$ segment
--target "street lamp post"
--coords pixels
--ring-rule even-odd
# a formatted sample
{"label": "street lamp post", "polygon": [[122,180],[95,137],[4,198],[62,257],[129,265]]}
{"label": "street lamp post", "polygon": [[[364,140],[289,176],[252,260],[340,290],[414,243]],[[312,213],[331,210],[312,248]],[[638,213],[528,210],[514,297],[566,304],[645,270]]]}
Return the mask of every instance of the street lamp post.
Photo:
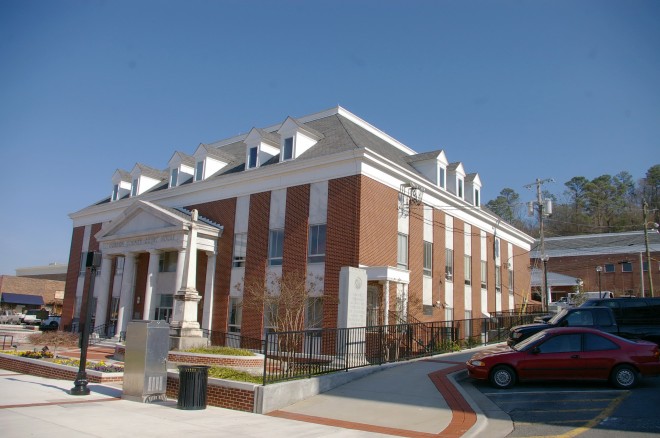
{"label": "street lamp post", "polygon": [[603,268],[602,266],[597,266],[596,269],[596,271],[598,275],[598,282],[599,294],[599,298],[602,298],[601,276],[601,275]]}
{"label": "street lamp post", "polygon": [[86,371],[86,363],[87,351],[89,340],[92,312],[94,287],[97,268],[101,265],[101,253],[97,252],[87,252],[85,255],[85,265],[90,271],[91,277],[85,305],[86,312],[81,334],[80,343],[81,354],[79,368],[74,385],[70,392],[71,395],[89,395],[91,390],[87,387],[88,381]]}
{"label": "street lamp post", "polygon": [[549,294],[548,278],[547,263],[550,257],[546,256],[542,256],[543,266],[543,285],[544,287],[542,299],[542,303],[543,311],[548,311],[549,305],[551,301]]}

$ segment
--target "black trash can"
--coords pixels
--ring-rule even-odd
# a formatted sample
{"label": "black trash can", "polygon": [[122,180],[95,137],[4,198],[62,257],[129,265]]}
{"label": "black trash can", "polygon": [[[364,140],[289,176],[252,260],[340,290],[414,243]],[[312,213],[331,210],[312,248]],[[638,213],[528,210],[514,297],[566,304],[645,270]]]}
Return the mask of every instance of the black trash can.
{"label": "black trash can", "polygon": [[190,410],[199,410],[206,409],[207,403],[208,370],[210,366],[194,365],[179,365],[179,389],[177,405],[177,409]]}

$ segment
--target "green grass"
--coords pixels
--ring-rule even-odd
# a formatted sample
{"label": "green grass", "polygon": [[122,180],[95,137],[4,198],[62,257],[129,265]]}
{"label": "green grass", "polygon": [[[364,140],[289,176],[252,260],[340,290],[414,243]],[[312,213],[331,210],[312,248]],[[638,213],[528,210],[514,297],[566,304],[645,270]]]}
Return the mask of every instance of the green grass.
{"label": "green grass", "polygon": [[209,347],[202,347],[185,350],[183,352],[203,354],[219,355],[242,356],[255,356],[251,351],[242,349],[229,347],[219,346],[213,346]]}
{"label": "green grass", "polygon": [[256,376],[246,372],[233,369],[225,367],[211,367],[209,370],[209,377],[219,378],[223,379],[246,382],[250,383],[261,384],[263,379],[262,376]]}

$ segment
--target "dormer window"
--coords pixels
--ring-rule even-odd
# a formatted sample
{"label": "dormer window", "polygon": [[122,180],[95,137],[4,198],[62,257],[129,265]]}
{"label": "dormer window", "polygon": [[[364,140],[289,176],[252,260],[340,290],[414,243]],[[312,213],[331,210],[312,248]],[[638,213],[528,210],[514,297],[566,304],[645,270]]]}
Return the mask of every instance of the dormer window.
{"label": "dormer window", "polygon": [[480,204],[480,193],[478,189],[475,189],[474,194],[474,205],[479,206]]}
{"label": "dormer window", "polygon": [[203,178],[204,165],[204,161],[202,160],[196,163],[195,177],[195,181],[201,181]]}
{"label": "dormer window", "polygon": [[248,168],[253,168],[257,167],[258,149],[257,147],[252,147],[249,149],[248,164]]}
{"label": "dormer window", "polygon": [[294,142],[294,138],[292,137],[287,137],[284,141],[284,148],[282,158],[282,160],[291,160],[293,157]]}
{"label": "dormer window", "polygon": [[463,198],[463,181],[462,179],[458,179],[457,184],[458,182],[457,195],[459,198]]}
{"label": "dormer window", "polygon": [[170,181],[170,187],[176,187],[178,184],[178,176],[179,172],[178,168],[175,168],[171,170]]}
{"label": "dormer window", "polygon": [[299,157],[312,147],[323,138],[323,134],[289,116],[281,125],[277,132],[280,136],[281,140],[279,146],[281,150],[279,160],[280,162],[297,159]]}
{"label": "dormer window", "polygon": [[130,194],[132,189],[131,184],[132,177],[128,172],[118,169],[117,169],[113,175],[112,180],[112,188],[111,201],[117,201],[125,197]]}
{"label": "dormer window", "polygon": [[446,189],[446,171],[444,167],[440,167],[439,170],[439,179],[438,184],[440,188]]}

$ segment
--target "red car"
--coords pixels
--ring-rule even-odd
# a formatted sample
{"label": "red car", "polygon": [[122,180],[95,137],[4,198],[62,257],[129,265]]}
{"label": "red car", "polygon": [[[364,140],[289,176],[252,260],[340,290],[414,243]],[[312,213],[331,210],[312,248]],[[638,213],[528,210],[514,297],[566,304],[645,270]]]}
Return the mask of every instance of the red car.
{"label": "red car", "polygon": [[634,387],[642,376],[660,375],[660,352],[657,344],[646,341],[634,341],[586,327],[563,327],[544,330],[513,346],[502,345],[480,351],[474,355],[467,363],[469,375],[475,379],[488,380],[494,387],[503,389],[511,387],[518,381],[549,380],[608,380],[617,387],[626,389]]}

